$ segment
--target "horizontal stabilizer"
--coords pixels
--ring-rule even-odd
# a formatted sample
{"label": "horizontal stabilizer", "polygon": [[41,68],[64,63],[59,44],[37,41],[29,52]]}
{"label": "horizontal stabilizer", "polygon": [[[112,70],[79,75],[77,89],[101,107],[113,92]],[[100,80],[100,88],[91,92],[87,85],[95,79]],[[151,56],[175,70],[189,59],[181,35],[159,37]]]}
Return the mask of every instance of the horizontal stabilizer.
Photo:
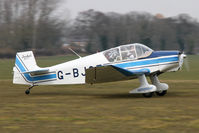
{"label": "horizontal stabilizer", "polygon": [[49,69],[38,69],[40,70],[35,70],[23,72],[20,74],[27,74],[36,75],[45,74],[49,73]]}
{"label": "horizontal stabilizer", "polygon": [[35,58],[32,51],[27,51],[25,52],[18,52],[16,55],[15,65],[13,69],[14,73],[13,79],[13,83],[18,84],[27,84],[32,85],[36,83],[43,82],[52,81],[57,79],[57,76],[55,71],[50,71],[49,68],[41,68],[37,66]]}

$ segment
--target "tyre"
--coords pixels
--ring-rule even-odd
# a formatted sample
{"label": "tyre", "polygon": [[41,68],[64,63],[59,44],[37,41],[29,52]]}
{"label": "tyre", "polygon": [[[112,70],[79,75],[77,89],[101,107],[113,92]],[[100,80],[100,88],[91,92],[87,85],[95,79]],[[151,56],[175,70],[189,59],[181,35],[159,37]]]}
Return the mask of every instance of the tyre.
{"label": "tyre", "polygon": [[31,94],[30,93],[30,90],[26,90],[25,93],[27,95]]}
{"label": "tyre", "polygon": [[161,92],[157,92],[155,93],[159,96],[165,96],[163,95],[167,94],[167,90],[165,90]]}

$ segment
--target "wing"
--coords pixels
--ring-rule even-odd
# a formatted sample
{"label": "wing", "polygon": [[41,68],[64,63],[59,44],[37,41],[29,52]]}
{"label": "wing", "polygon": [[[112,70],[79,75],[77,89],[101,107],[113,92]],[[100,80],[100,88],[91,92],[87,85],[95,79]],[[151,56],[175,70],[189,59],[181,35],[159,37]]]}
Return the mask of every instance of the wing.
{"label": "wing", "polygon": [[97,83],[110,82],[114,81],[127,80],[137,78],[137,76],[142,74],[146,74],[150,73],[150,70],[148,69],[142,69],[130,70],[123,68],[112,65],[107,65],[109,66],[103,66],[97,67],[86,69],[86,83],[92,83],[90,84]]}
{"label": "wing", "polygon": [[130,70],[123,68],[115,66],[111,66],[113,67],[120,72],[127,76],[139,75],[146,74],[150,73],[150,70],[145,68],[143,69]]}

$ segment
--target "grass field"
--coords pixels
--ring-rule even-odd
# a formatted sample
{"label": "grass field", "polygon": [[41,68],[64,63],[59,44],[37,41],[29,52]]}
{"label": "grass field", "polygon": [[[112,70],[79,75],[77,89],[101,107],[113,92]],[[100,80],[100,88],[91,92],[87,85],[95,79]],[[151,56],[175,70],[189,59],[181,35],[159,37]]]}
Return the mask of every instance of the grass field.
{"label": "grass field", "polygon": [[[34,88],[29,96],[25,95],[24,92],[28,86],[12,85],[12,68],[14,63],[14,59],[0,59],[0,133],[45,133],[49,132],[66,133],[129,133],[174,133],[178,132],[185,133],[195,133],[199,132],[199,56],[189,56],[190,71],[188,73],[184,70],[174,73],[167,73],[160,76],[160,80],[169,84],[170,88],[167,95],[163,97],[154,96],[153,98],[143,98],[142,95],[132,95],[128,94],[129,91],[139,86],[138,80],[92,85],[52,86],[40,86]],[[60,56],[62,57],[43,57],[37,58],[39,66],[47,66],[73,59],[76,58],[72,56],[66,57]]]}

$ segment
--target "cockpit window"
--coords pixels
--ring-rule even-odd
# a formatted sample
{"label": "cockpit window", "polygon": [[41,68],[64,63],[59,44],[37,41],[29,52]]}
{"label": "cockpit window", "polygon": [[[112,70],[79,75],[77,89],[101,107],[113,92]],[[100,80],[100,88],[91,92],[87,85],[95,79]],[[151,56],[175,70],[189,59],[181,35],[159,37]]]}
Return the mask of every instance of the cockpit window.
{"label": "cockpit window", "polygon": [[143,51],[141,46],[137,45],[136,46],[137,56],[140,57],[144,56],[143,55]]}
{"label": "cockpit window", "polygon": [[143,45],[136,45],[136,49],[137,55],[138,58],[142,58],[150,55],[152,51],[151,49]]}
{"label": "cockpit window", "polygon": [[120,48],[121,52],[122,60],[131,60],[136,59],[135,46],[133,45],[127,45],[125,46],[121,46]]}
{"label": "cockpit window", "polygon": [[120,53],[119,52],[119,48],[115,48],[111,49],[107,51],[106,50],[104,54],[105,56],[109,62],[116,62],[121,60]]}
{"label": "cockpit window", "polygon": [[153,50],[144,45],[136,43],[137,44],[133,44],[125,45],[115,48],[108,50],[104,52],[104,56],[106,57],[109,62],[114,62],[130,60],[134,60],[140,58],[146,57],[150,55],[151,54]]}

